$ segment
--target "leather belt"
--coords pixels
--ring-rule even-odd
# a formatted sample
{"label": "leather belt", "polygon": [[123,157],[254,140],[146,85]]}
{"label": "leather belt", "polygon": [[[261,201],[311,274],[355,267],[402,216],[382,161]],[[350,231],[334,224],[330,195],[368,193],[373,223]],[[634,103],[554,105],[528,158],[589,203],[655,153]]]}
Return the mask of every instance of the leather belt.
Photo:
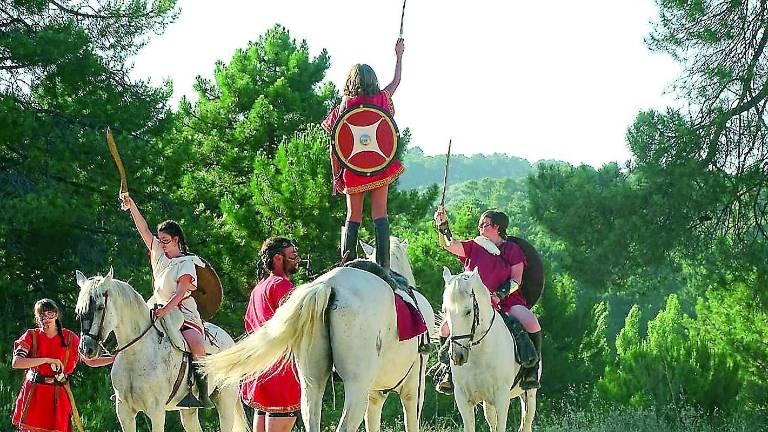
{"label": "leather belt", "polygon": [[27,374],[27,380],[34,383],[38,384],[53,385],[62,386],[66,384],[66,382],[61,382],[57,380],[54,376],[46,376],[39,373],[35,371],[29,371]]}

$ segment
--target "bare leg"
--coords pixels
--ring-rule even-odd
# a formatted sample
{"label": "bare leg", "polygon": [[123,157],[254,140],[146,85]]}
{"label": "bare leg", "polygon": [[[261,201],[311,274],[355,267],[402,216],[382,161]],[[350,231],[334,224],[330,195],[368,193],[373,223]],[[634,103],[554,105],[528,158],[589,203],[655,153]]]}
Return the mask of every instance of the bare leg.
{"label": "bare leg", "polygon": [[193,356],[193,359],[197,360],[203,358],[205,355],[204,340],[203,335],[195,330],[188,329],[182,332],[182,334],[189,345],[191,351]]}
{"label": "bare leg", "polygon": [[266,415],[264,414],[258,414],[254,413],[253,422],[253,431],[256,432],[265,432],[266,430]]}
{"label": "bare leg", "polygon": [[535,333],[541,331],[541,327],[536,316],[529,309],[524,306],[520,305],[514,305],[508,314],[518,319],[528,333]]}
{"label": "bare leg", "polygon": [[364,193],[359,193],[355,194],[346,194],[347,208],[347,220],[348,220],[360,223],[362,221],[362,217],[364,197]]}
{"label": "bare leg", "polygon": [[372,218],[373,220],[385,217],[388,215],[387,209],[388,193],[388,184],[371,191],[371,202]]}
{"label": "bare leg", "polygon": [[266,419],[266,432],[290,432],[294,425],[297,417],[271,417],[268,415]]}

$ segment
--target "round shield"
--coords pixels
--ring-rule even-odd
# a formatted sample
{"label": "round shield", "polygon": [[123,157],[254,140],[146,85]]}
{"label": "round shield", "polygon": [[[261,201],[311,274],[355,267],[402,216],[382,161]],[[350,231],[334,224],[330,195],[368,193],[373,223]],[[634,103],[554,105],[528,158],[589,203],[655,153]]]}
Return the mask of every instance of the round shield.
{"label": "round shield", "polygon": [[205,259],[199,258],[205,263],[205,267],[196,266],[197,278],[197,289],[192,291],[191,295],[196,301],[198,310],[202,319],[207,321],[213,317],[221,305],[223,297],[223,291],[221,282],[216,272],[210,264]]}
{"label": "round shield", "polygon": [[399,132],[394,120],[390,114],[377,106],[369,105],[360,105],[348,109],[340,115],[334,126],[332,133],[333,141],[332,146],[335,156],[344,167],[357,174],[365,176],[372,176],[386,169],[393,160],[397,152]]}
{"label": "round shield", "polygon": [[527,241],[521,238],[515,237],[510,237],[510,239],[520,246],[526,257],[527,264],[524,269],[522,279],[522,283],[520,287],[521,292],[529,306],[532,307],[537,303],[543,291],[545,281],[544,268],[543,263],[539,254],[533,246]]}

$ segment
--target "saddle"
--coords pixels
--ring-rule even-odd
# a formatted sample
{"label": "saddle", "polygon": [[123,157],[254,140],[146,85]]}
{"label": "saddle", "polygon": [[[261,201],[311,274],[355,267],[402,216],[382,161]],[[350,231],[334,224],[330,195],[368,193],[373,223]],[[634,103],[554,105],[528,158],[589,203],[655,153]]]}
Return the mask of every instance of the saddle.
{"label": "saddle", "polygon": [[515,360],[524,367],[534,367],[538,361],[538,355],[525,330],[522,325],[517,319],[506,314],[499,312],[515,343]]}
{"label": "saddle", "polygon": [[419,309],[413,289],[409,284],[406,278],[398,273],[391,270],[387,271],[383,267],[376,263],[368,260],[358,259],[345,264],[344,266],[363,270],[378,276],[390,286],[395,294],[394,298],[397,321],[398,335],[400,341],[404,341],[426,333],[427,329],[426,323]]}

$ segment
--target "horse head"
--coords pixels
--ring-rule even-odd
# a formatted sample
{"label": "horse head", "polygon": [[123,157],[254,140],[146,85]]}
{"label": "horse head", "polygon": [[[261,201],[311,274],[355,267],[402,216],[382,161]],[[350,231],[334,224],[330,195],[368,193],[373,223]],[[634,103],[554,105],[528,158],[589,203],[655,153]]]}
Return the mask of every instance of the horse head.
{"label": "horse head", "polygon": [[[416,286],[412,268],[407,254],[408,240],[400,240],[398,237],[390,236],[390,268],[394,271],[400,274],[406,278],[411,286]],[[376,252],[374,247],[362,241],[359,241],[367,258],[372,261],[375,261],[375,254]]]}
{"label": "horse head", "polygon": [[492,312],[490,294],[483,284],[477,270],[452,275],[448,268],[444,266],[443,277],[445,284],[445,289],[443,295],[443,313],[450,331],[450,356],[455,365],[460,366],[468,361],[471,348],[483,339],[485,329],[479,326]]}
{"label": "horse head", "polygon": [[97,357],[101,354],[102,343],[114,329],[116,321],[109,311],[107,301],[111,289],[113,285],[113,271],[111,267],[109,273],[105,276],[96,276],[89,278],[77,269],[76,274],[77,283],[80,289],[75,311],[81,326],[79,351],[82,356],[89,359]]}

